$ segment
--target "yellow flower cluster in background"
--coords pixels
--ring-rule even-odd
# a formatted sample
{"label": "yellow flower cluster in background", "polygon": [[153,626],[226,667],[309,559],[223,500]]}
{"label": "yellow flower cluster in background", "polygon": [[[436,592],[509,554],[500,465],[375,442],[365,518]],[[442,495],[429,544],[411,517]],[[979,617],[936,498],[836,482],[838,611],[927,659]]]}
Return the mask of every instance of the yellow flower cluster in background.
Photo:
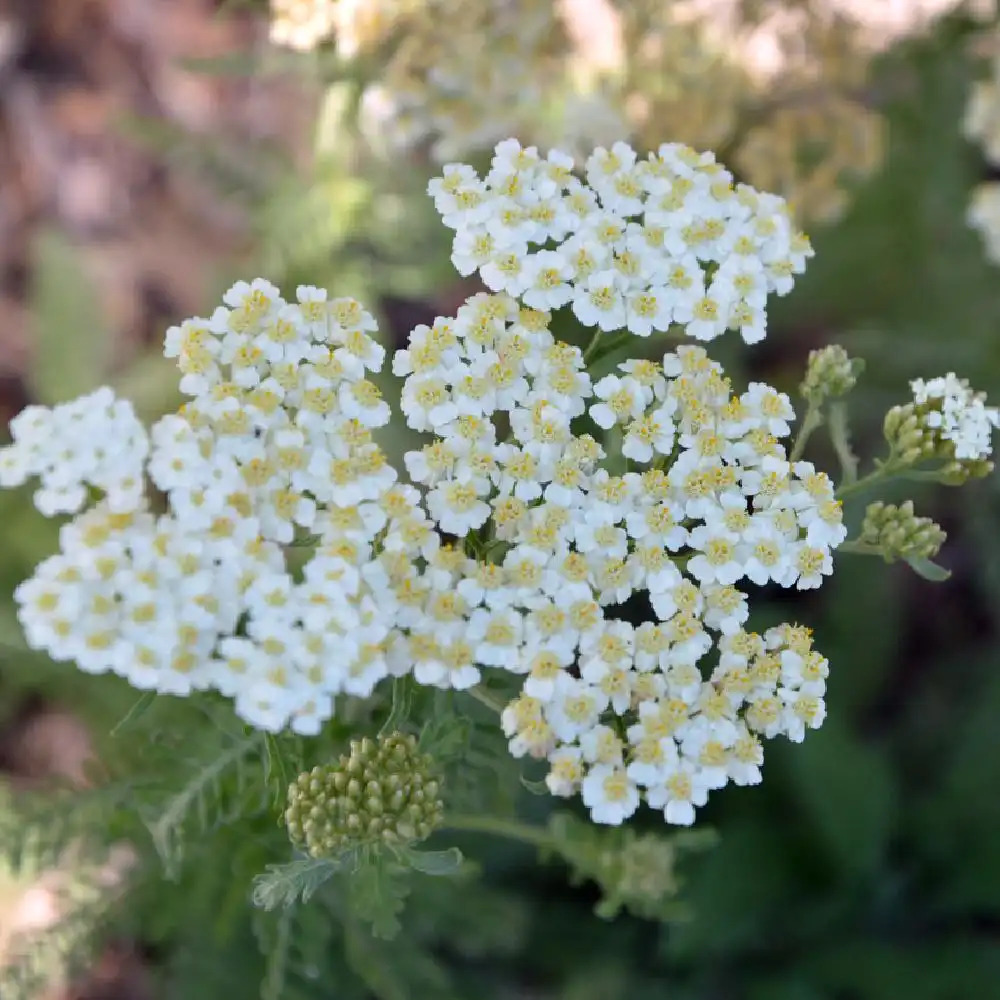
{"label": "yellow flower cluster in background", "polygon": [[851,179],[859,180],[874,173],[881,165],[884,149],[884,122],[881,116],[853,100],[833,93],[798,104],[777,108],[763,124],[750,128],[736,151],[735,163],[753,184],[783,192],[799,218],[822,222],[836,220],[849,204],[849,192],[844,181]]}
{"label": "yellow flower cluster in background", "polygon": [[509,134],[529,135],[537,133],[539,112],[561,87],[569,46],[557,5],[547,0],[272,0],[271,41],[303,51],[331,42],[340,56],[363,62],[366,87],[363,106],[369,130],[403,150],[430,144],[432,158],[442,162],[470,153],[492,149],[498,139]]}
{"label": "yellow flower cluster in background", "polygon": [[728,19],[720,17],[721,4],[616,0],[623,24],[623,49],[628,55],[622,98],[632,108],[639,144],[648,136],[669,134],[681,140],[726,151],[748,182],[780,193],[790,202],[799,220],[833,221],[849,203],[847,185],[876,171],[882,162],[884,124],[880,115],[866,106],[863,93],[873,48],[860,22],[831,11],[829,3],[730,4]]}
{"label": "yellow flower cluster in background", "polygon": [[344,59],[357,62],[363,82],[362,121],[366,131],[395,150],[425,149],[434,160],[445,161],[486,151],[503,135],[516,135],[525,143],[546,144],[555,141],[570,151],[627,140],[642,150],[653,149],[664,136],[729,156],[749,183],[776,191],[789,200],[800,221],[833,221],[848,205],[850,185],[879,169],[884,153],[884,122],[866,101],[865,84],[876,43],[866,25],[822,0],[443,0],[272,0],[271,39],[277,44],[305,50],[328,42]]}
{"label": "yellow flower cluster in background", "polygon": [[301,51],[310,51],[331,38],[334,30],[336,5],[332,0],[271,0],[270,40],[275,44]]}

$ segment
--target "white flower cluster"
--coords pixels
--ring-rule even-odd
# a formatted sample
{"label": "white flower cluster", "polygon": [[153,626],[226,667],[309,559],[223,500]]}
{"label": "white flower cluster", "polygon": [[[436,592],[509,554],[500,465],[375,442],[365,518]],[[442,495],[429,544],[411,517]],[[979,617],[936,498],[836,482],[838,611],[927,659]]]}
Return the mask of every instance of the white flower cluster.
{"label": "white flower cluster", "polygon": [[[396,146],[406,150],[425,144],[437,163],[487,150],[503,137],[537,126],[539,110],[563,80],[567,47],[559,5],[548,0],[426,0],[409,18],[397,24],[409,37],[392,53],[363,105],[363,111],[378,105],[377,121],[367,123]],[[448,24],[447,35],[441,35],[442,24]]]}
{"label": "white flower cluster", "polygon": [[991,76],[987,79],[975,81],[971,86],[962,123],[962,131],[965,137],[979,144],[989,162],[1000,165],[1000,53],[995,53],[991,60]]}
{"label": "white flower cluster", "polygon": [[14,443],[0,451],[0,488],[17,487],[36,476],[42,484],[33,497],[38,509],[47,516],[79,511],[86,501],[88,486],[104,491],[111,511],[131,511],[144,495],[143,466],[149,447],[147,435],[129,402],[115,399],[113,392],[106,387],[52,409],[35,405],[26,407],[11,421],[10,428]]}
{"label": "white flower cluster", "polygon": [[[178,414],[162,418],[152,429],[147,475],[168,498],[168,514],[154,518],[141,490],[124,492],[120,475],[141,479],[147,439],[134,430],[130,407],[114,401],[107,390],[52,411],[40,410],[14,426],[19,440],[2,458],[8,469],[30,445],[31,470],[61,469],[66,437],[21,433],[24,427],[50,427],[70,413],[93,441],[115,442],[98,463],[86,451],[64,480],[84,480],[107,491],[106,500],[62,528],[60,553],[45,562],[15,594],[29,642],[60,660],[73,660],[89,672],[115,671],[139,687],[177,694],[212,688],[233,697],[240,717],[259,728],[315,733],[332,712],[332,697],[341,691],[366,696],[389,671],[388,622],[378,596],[404,554],[435,547],[414,490],[394,487],[396,475],[372,440],[372,429],[388,422],[389,409],[366,374],[381,367],[385,351],[369,336],[375,321],[352,299],[327,301],[326,292],[300,286],[297,303],[287,304],[269,282],[236,284],[210,319],[192,319],[167,332],[166,355],[178,358],[182,391],[194,397]],[[300,575],[293,575],[282,547],[301,540],[306,531],[317,547]],[[375,561],[371,545],[377,535],[384,540],[382,562]]]}
{"label": "white flower cluster", "polygon": [[1000,410],[985,405],[985,395],[971,389],[967,380],[958,378],[953,372],[944,376],[926,380],[918,379],[911,382],[915,403],[932,407],[924,418],[927,426],[938,432],[943,439],[952,442],[957,460],[978,460],[988,458],[992,453],[991,435],[994,429],[1000,427]]}
{"label": "white flower cluster", "polygon": [[[490,668],[523,677],[521,692],[501,715],[512,753],[549,760],[548,787],[559,796],[580,793],[596,822],[621,823],[644,800],[673,823],[690,823],[712,788],[760,780],[761,738],[800,738],[823,720],[826,664],[803,627],[784,625],[758,635],[744,629],[750,610],[739,582],[805,589],[819,587],[846,532],[831,481],[807,462],[790,462],[783,444],[795,415],[787,396],[759,382],[738,393],[701,346],[681,346],[656,361],[632,359],[594,383],[579,348],[555,340],[550,310],[571,303],[581,323],[646,335],[673,324],[705,340],[734,325],[751,341],[763,336],[765,295],[787,290],[809,251],[775,200],[738,186],[708,157],[672,145],[641,165],[625,146],[590,158],[587,185],[573,179],[567,158],[502,143],[486,183],[461,166],[431,186],[445,216],[458,230],[456,255],[501,291],[474,295],[452,316],[416,328],[393,362],[407,424],[434,437],[404,458],[411,485],[401,484],[372,436],[391,416],[371,376],[384,362],[373,319],[357,302],[302,285],[293,304],[263,279],[234,285],[213,315],[169,329],[164,353],[177,360],[188,404],[154,424],[148,442],[130,409],[107,391],[20,419],[13,447],[0,455],[5,483],[40,474],[48,511],[79,509],[88,484],[106,495],[61,528],[61,549],[16,591],[20,616],[30,643],[89,672],[116,671],[138,687],[177,694],[212,688],[233,699],[238,715],[257,728],[315,734],[331,715],[337,693],[367,696],[382,678],[412,673],[419,684],[467,690]],[[65,454],[60,421],[86,426],[77,454]],[[155,515],[140,487],[147,477],[167,499],[166,513]],[[608,454],[595,433],[605,431],[622,445]]]}
{"label": "white flower cluster", "polygon": [[978,232],[984,244],[987,259],[992,263],[1000,265],[1000,182],[984,182],[973,189],[966,216],[967,224]]}
{"label": "white flower cluster", "polygon": [[[560,4],[545,0],[271,0],[270,41],[304,53],[329,44],[343,62],[352,63],[362,87],[360,109],[362,127],[379,147],[388,144],[398,150],[426,149],[437,163],[489,149],[505,135],[536,132],[554,93],[564,90],[570,52]],[[620,126],[613,135],[624,134]]]}
{"label": "white flower cluster", "polygon": [[586,182],[572,175],[573,160],[556,150],[543,159],[534,147],[524,148],[514,139],[498,144],[490,171],[482,180],[469,165],[449,164],[429,188],[445,224],[455,230],[452,261],[463,276],[477,271],[489,289],[519,297],[530,307],[546,310],[569,305],[580,324],[605,331],[624,329],[642,337],[676,326],[695,339],[710,341],[728,329],[738,330],[747,343],[759,342],[766,334],[766,301],[769,293],[787,294],[813,251],[806,237],[794,229],[784,200],[739,183],[709,154],[678,144],[665,144],[643,161],[625,142],[598,149],[586,160]]}
{"label": "white flower cluster", "polygon": [[336,15],[337,3],[333,0],[270,0],[270,14],[269,37],[273,44],[294,49],[301,52],[311,51],[331,38],[336,27]]}
{"label": "white flower cluster", "polygon": [[[521,307],[507,295],[476,295],[452,317],[413,330],[408,348],[396,354],[393,370],[406,378],[402,408],[412,429],[435,432],[434,441],[404,457],[411,478],[428,489],[427,508],[440,533],[461,537],[479,561],[460,560],[447,604],[449,619],[438,613],[428,636],[409,648],[418,681],[441,683],[443,643],[463,642],[472,668],[459,685],[474,682],[481,667],[497,667],[525,677],[522,693],[502,714],[512,753],[549,759],[548,787],[558,796],[581,792],[596,822],[621,823],[644,799],[674,823],[690,823],[712,787],[759,781],[760,737],[787,736],[796,741],[823,720],[826,660],[812,650],[808,630],[784,626],[761,637],[743,630],[750,609],[738,581],[814,589],[832,569],[831,551],[847,535],[831,481],[806,462],[790,464],[781,443],[794,416],[788,397],[758,382],[739,395],[700,346],[680,347],[661,362],[630,361],[592,386],[578,348],[556,341],[548,329],[549,314]],[[612,475],[601,444],[573,424],[586,416],[600,428],[620,427],[625,455],[644,469]],[[635,602],[648,623],[635,627],[617,616]]]}
{"label": "white flower cluster", "polygon": [[[994,32],[985,36],[994,52],[991,61],[991,73],[990,78],[974,82],[970,90],[961,131],[966,138],[979,144],[988,163],[993,167],[1000,167],[1000,54],[997,50],[998,35]],[[994,264],[1000,264],[1000,182],[986,181],[973,188],[966,216],[967,224],[979,233],[985,245],[987,259]]]}

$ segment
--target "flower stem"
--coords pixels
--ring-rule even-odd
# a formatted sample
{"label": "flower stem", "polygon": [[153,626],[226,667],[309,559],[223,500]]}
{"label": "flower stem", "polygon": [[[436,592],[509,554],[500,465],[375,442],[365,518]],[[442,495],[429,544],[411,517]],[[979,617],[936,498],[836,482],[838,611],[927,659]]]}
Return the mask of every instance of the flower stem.
{"label": "flower stem", "polygon": [[588,364],[597,348],[602,335],[601,327],[597,327],[591,339],[583,353],[583,360],[585,364]]}
{"label": "flower stem", "polygon": [[518,841],[541,848],[551,848],[553,844],[552,837],[545,829],[518,821],[491,816],[465,815],[446,816],[444,827],[454,830],[485,833]]}
{"label": "flower stem", "polygon": [[468,694],[498,714],[501,714],[505,707],[505,703],[481,685],[476,685],[466,690],[467,695]]}
{"label": "flower stem", "polygon": [[807,409],[801,426],[789,456],[789,461],[794,463],[800,459],[813,432],[822,425],[823,419],[820,409],[811,402]]}
{"label": "flower stem", "polygon": [[853,482],[841,485],[836,492],[837,499],[841,499],[866,488],[882,480],[887,480],[894,477],[895,471],[888,463],[879,467],[871,473]]}
{"label": "flower stem", "polygon": [[598,334],[591,342],[584,356],[588,369],[608,355],[612,353],[629,340],[632,336],[628,332],[624,332],[606,340],[598,348]]}
{"label": "flower stem", "polygon": [[875,555],[882,556],[883,554],[881,547],[858,539],[854,539],[843,542],[836,549],[837,554],[844,553],[848,554],[869,555]]}

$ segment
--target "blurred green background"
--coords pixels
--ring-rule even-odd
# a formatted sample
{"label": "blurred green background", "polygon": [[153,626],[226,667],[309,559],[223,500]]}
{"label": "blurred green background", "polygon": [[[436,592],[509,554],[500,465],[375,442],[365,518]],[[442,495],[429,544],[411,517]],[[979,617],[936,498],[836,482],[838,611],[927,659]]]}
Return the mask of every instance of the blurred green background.
{"label": "blurred green background", "polygon": [[[595,916],[593,886],[569,887],[564,867],[543,867],[529,848],[469,835],[462,844],[483,864],[483,880],[458,888],[445,881],[413,895],[403,939],[388,945],[347,929],[335,938],[285,921],[261,931],[246,906],[254,834],[222,822],[200,848],[226,860],[213,872],[186,861],[175,883],[139,879],[122,915],[101,922],[100,947],[69,986],[40,996],[137,997],[456,997],[669,1000],[981,1000],[1000,996],[1000,484],[996,477],[958,491],[903,489],[950,533],[940,561],[954,573],[948,584],[931,585],[900,566],[847,556],[823,591],[760,610],[760,621],[787,617],[809,623],[831,665],[828,720],[803,745],[769,744],[763,786],[718,794],[698,821],[718,831],[718,843],[681,863],[683,920],[661,924],[623,915],[608,923]],[[296,155],[296,138],[255,121],[244,74],[196,83],[215,101],[199,129],[148,102],[110,100],[88,127],[103,136],[88,154],[131,177],[126,217],[83,219],[42,199],[9,239],[3,281],[13,335],[1,340],[0,406],[6,419],[28,401],[55,402],[109,380],[151,417],[173,405],[171,365],[157,355],[164,326],[210,304],[232,276],[261,272],[290,288],[303,279],[364,298],[379,315],[386,342],[399,343],[411,326],[448,309],[461,293],[450,276],[446,239],[421,193],[431,167],[372,158],[356,135],[339,131],[306,167]],[[843,219],[811,232],[817,255],[790,297],[775,305],[768,342],[757,352],[723,359],[793,392],[809,349],[837,341],[869,362],[851,403],[855,450],[866,460],[880,452],[880,415],[907,395],[907,379],[955,370],[995,396],[1000,394],[1000,280],[964,218],[971,188],[989,175],[978,150],[959,134],[969,83],[982,69],[968,55],[973,24],[958,15],[889,48],[874,67],[872,88],[889,127],[883,169],[853,190]],[[33,511],[27,490],[0,495],[0,763],[14,792],[79,779],[82,758],[93,751],[110,772],[148,736],[111,735],[137,699],[123,684],[52,664],[23,647],[9,596],[54,545],[56,529]],[[65,84],[56,70],[86,21],[52,2],[43,22],[30,13],[3,114],[17,125],[20,80],[29,79],[48,102],[64,84],[93,95],[133,71],[127,58]],[[0,949],[31,888],[54,866],[73,884],[74,859],[22,834],[30,823],[13,803],[0,827],[17,846],[0,866]],[[139,279],[129,271],[129,308],[110,292],[128,239],[156,241],[161,211],[181,228],[174,253],[196,242],[203,252],[179,281],[153,253]],[[253,14],[222,22],[211,5],[183,2],[162,17],[193,18],[174,55],[216,55],[253,33]],[[285,934],[298,970],[277,992],[259,994],[261,978],[275,974],[253,942],[264,934]],[[91,832],[111,813],[90,788],[43,816],[82,816]],[[188,750],[183,728],[200,724],[195,708],[159,706],[160,724]],[[203,242],[171,197],[218,236],[217,246]],[[516,808],[543,817],[549,801],[524,793]],[[72,936],[50,929],[42,933],[62,949]],[[145,836],[126,825],[98,837]],[[116,5],[85,4],[100,21]],[[213,132],[212,114],[240,124]],[[146,58],[132,41],[120,47],[134,60]],[[123,318],[143,320],[124,337]],[[163,204],[149,208],[149,186]],[[21,145],[8,159],[31,156]]]}

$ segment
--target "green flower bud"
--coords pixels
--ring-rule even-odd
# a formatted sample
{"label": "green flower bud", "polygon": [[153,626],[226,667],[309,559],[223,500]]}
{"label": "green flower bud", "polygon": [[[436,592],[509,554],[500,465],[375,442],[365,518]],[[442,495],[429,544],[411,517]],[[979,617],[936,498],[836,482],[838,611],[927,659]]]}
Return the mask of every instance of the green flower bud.
{"label": "green flower bud", "polygon": [[994,468],[994,463],[987,459],[966,459],[960,460],[954,459],[941,471],[941,481],[944,485],[955,486],[963,485],[971,480],[983,478],[991,474]]}
{"label": "green flower bud", "polygon": [[914,403],[892,407],[886,415],[884,423],[884,435],[893,452],[903,463],[908,465],[937,457],[939,449],[932,430],[926,424],[922,414],[918,413]]}
{"label": "green flower bud", "polygon": [[878,548],[887,562],[914,557],[930,559],[936,556],[946,538],[946,534],[932,519],[915,516],[912,501],[907,501],[900,505],[887,504],[880,502],[870,504],[866,509],[860,537],[862,542]]}
{"label": "green flower bud", "polygon": [[342,755],[337,763],[319,766],[300,775],[289,787],[285,821],[290,839],[314,857],[330,856],[366,843],[411,844],[424,840],[443,822],[443,811],[439,781],[435,778],[432,758],[418,751],[416,737],[396,733],[385,737],[352,741],[349,755]]}
{"label": "green flower bud", "polygon": [[620,856],[618,891],[622,902],[637,916],[654,917],[665,900],[674,896],[678,888],[675,866],[675,851],[669,841],[651,834],[626,838]]}
{"label": "green flower bud", "polygon": [[850,358],[845,349],[838,345],[830,345],[821,349],[810,351],[805,376],[800,386],[801,395],[811,404],[818,405],[827,399],[842,396],[849,392],[855,385],[864,365],[863,360]]}
{"label": "green flower bud", "polygon": [[887,441],[898,459],[905,465],[912,465],[922,461],[935,460],[943,463],[940,473],[940,480],[944,485],[959,486],[973,479],[982,478],[993,472],[993,463],[987,459],[956,459],[954,442],[943,437],[940,428],[932,424],[928,419],[931,414],[940,410],[941,401],[936,398],[920,403],[911,403],[889,409],[884,422],[884,433]]}

